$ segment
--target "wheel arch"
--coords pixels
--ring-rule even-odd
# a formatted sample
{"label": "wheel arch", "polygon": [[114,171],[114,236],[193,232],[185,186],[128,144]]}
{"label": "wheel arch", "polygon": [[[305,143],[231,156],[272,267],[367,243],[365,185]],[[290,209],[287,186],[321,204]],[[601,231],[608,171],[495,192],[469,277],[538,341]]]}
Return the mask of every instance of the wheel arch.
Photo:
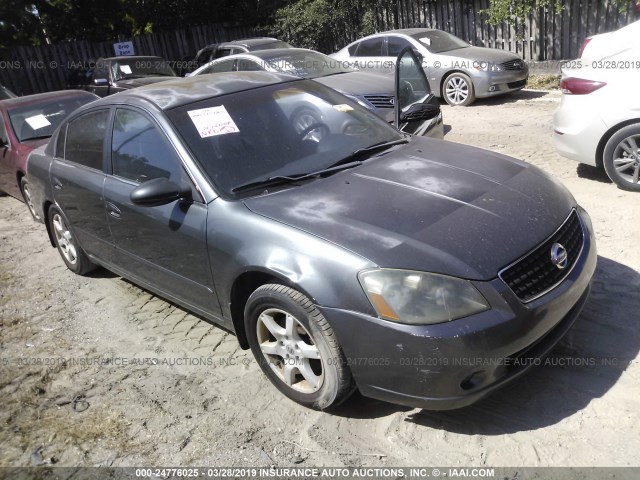
{"label": "wheel arch", "polygon": [[252,293],[261,286],[272,283],[284,285],[294,289],[306,296],[315,303],[314,298],[298,284],[292,282],[285,276],[278,272],[257,267],[253,267],[245,270],[234,279],[230,292],[229,299],[229,307],[236,336],[241,348],[245,350],[250,349],[244,324],[244,312],[247,301]]}
{"label": "wheel arch", "polygon": [[51,246],[55,248],[56,246],[54,242],[53,233],[51,229],[49,218],[49,211],[51,206],[54,205],[52,201],[45,201],[43,205],[43,209],[44,217],[43,219],[45,224],[47,233],[50,241]]}
{"label": "wheel arch", "polygon": [[634,124],[640,124],[640,118],[636,118],[634,119],[626,120],[617,124],[613,127],[609,128],[601,138],[596,149],[595,158],[596,166],[602,168],[603,166],[603,160],[604,150],[607,143],[614,134],[621,129]]}

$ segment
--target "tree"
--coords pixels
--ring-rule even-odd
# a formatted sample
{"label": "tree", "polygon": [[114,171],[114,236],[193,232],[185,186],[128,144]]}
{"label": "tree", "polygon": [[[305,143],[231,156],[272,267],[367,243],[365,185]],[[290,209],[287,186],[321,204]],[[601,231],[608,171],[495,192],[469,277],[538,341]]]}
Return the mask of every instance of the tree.
{"label": "tree", "polygon": [[33,1],[9,0],[5,0],[0,3],[0,48],[4,48],[15,45],[23,44],[27,45],[40,43],[44,41],[44,34]]}

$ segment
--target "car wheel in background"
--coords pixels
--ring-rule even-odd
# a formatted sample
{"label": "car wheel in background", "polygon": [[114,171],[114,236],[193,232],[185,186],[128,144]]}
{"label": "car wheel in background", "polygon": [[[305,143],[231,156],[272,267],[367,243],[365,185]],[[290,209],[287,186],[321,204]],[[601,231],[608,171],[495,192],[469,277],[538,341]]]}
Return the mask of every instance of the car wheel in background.
{"label": "car wheel in background", "polygon": [[456,72],[449,75],[444,81],[442,90],[442,96],[449,105],[456,106],[465,106],[469,105],[475,101],[475,96],[474,87],[470,77],[463,73]]}
{"label": "car wheel in background", "polygon": [[640,192],[640,124],[632,124],[621,129],[612,136],[606,144],[603,154],[603,164],[606,172],[610,179],[620,188],[624,190]]}
{"label": "car wheel in background", "polygon": [[69,227],[69,222],[61,211],[56,206],[51,206],[49,210],[49,216],[50,228],[53,235],[54,242],[63,260],[69,269],[75,273],[81,275],[85,274],[95,269],[96,265],[91,262],[80,246],[75,236]]}
{"label": "car wheel in background", "polygon": [[307,407],[322,410],[337,405],[346,399],[355,389],[349,368],[333,331],[324,317],[307,297],[295,290],[286,286],[277,284],[268,284],[257,289],[249,298],[245,310],[245,326],[249,343],[255,357],[266,376],[281,392],[291,399]]}
{"label": "car wheel in background", "polygon": [[26,177],[22,177],[20,181],[20,190],[22,194],[24,200],[34,220],[38,220],[39,218],[35,210],[33,202],[30,194],[29,185]]}

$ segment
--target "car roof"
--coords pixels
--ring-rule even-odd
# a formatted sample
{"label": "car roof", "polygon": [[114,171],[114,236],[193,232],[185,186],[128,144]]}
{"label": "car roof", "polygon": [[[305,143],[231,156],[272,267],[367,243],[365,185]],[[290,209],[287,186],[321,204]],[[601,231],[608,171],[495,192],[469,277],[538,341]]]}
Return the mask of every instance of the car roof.
{"label": "car roof", "polygon": [[304,52],[311,53],[327,57],[326,55],[316,51],[308,49],[298,48],[277,48],[279,49],[259,50],[222,57],[219,59],[215,59],[217,60],[242,57],[250,56],[255,57],[262,59],[274,57],[281,55],[289,55],[294,54],[297,52]]}
{"label": "car roof", "polygon": [[135,104],[145,100],[152,103],[162,110],[168,110],[178,107],[210,98],[253,89],[269,85],[293,81],[301,79],[295,76],[266,72],[224,72],[169,80],[140,87],[101,99],[95,104],[107,104],[130,103]]}
{"label": "car roof", "polygon": [[237,45],[248,47],[269,43],[280,41],[278,39],[270,37],[254,37],[256,38],[239,39],[218,44],[218,46]]}
{"label": "car roof", "polygon": [[74,97],[91,97],[96,99],[100,98],[97,95],[83,90],[64,90],[58,91],[30,95],[8,99],[0,101],[0,105],[8,109],[15,107],[19,107],[42,102],[48,100],[60,99]]}

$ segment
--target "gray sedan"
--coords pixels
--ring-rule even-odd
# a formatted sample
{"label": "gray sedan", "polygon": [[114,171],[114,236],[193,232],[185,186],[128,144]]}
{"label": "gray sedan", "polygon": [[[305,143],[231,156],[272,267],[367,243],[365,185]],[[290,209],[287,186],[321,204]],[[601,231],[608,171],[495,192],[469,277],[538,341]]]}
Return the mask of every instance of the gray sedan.
{"label": "gray sedan", "polygon": [[[27,163],[33,202],[52,242],[71,271],[84,275],[99,264],[235,333],[242,348],[250,348],[264,374],[284,395],[308,407],[324,410],[345,400],[357,388],[366,396],[421,408],[450,409],[468,405],[522,375],[550,351],[576,321],[587,299],[596,261],[595,239],[589,216],[562,185],[532,165],[485,150],[433,139],[403,134],[355,102],[318,82],[264,72],[240,72],[162,82],[101,99],[77,110],[59,128],[47,146],[33,153]],[[321,111],[323,121],[299,132],[295,128],[295,111],[312,108]],[[422,114],[421,103],[402,112],[404,116]]]}
{"label": "gray sedan", "polygon": [[369,36],[355,42],[334,53],[331,57],[346,62],[360,69],[374,70],[384,72],[393,70],[396,58],[400,51],[409,46],[422,58],[422,63],[434,92],[438,96],[443,98],[451,105],[470,105],[477,98],[485,98],[521,89],[526,86],[528,75],[528,68],[524,61],[515,54],[501,50],[471,46],[461,39],[441,30],[420,28],[389,31]]}
{"label": "gray sedan", "polygon": [[[218,59],[207,64],[194,71],[190,76],[235,71],[265,71],[295,75],[303,78],[312,79],[334,89],[347,96],[391,123],[394,121],[394,113],[395,97],[393,76],[381,73],[355,70],[328,56],[312,50],[294,48],[265,50],[233,55]],[[402,130],[414,134],[419,134],[443,139],[444,132],[442,115],[436,99],[432,97],[428,100],[437,108],[432,119],[420,127],[421,131]],[[427,96],[432,92],[427,81],[424,92]],[[309,124],[315,119],[309,116],[305,121]]]}

